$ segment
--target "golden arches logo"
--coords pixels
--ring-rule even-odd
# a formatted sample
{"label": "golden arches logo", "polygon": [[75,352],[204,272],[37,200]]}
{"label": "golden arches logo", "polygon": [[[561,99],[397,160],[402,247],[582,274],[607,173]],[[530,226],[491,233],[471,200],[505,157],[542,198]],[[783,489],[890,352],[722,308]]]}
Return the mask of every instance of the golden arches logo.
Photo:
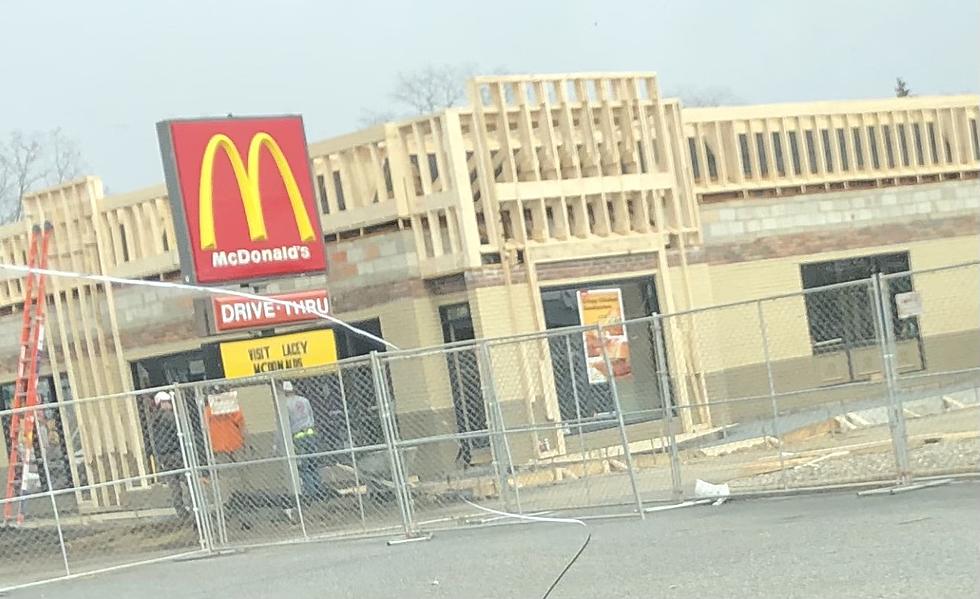
{"label": "golden arches logo", "polygon": [[304,242],[313,241],[316,237],[307,209],[291,168],[280,147],[273,137],[265,132],[258,132],[253,136],[249,145],[246,165],[233,141],[225,134],[212,135],[206,147],[202,159],[199,193],[199,222],[200,244],[203,251],[216,249],[213,197],[213,177],[214,163],[218,151],[223,150],[230,162],[237,182],[246,218],[250,239],[254,241],[265,241],[268,236],[262,206],[260,187],[260,157],[263,149],[267,150],[273,158],[286,189],[300,238]]}

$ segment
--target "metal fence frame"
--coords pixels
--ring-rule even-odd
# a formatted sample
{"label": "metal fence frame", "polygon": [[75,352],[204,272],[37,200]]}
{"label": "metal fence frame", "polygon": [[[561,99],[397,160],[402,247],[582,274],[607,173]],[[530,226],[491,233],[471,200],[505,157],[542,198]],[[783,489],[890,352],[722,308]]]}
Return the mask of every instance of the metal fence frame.
{"label": "metal fence frame", "polygon": [[[638,412],[624,411],[608,351],[601,347],[613,413],[583,414],[580,402],[580,379],[570,342],[591,329],[603,334],[603,327],[578,327],[384,353],[345,360],[326,367],[241,379],[180,384],[126,394],[73,400],[30,408],[0,411],[0,418],[32,410],[70,409],[95,402],[126,401],[161,390],[173,393],[181,467],[167,472],[40,491],[1,502],[49,499],[65,573],[0,585],[4,590],[176,557],[203,555],[248,546],[382,535],[412,538],[439,529],[494,524],[500,520],[481,518],[463,500],[500,501],[500,508],[519,513],[572,511],[583,517],[642,516],[662,502],[677,503],[693,498],[687,476],[697,476],[698,470],[685,464],[686,441],[680,438],[680,422],[692,417],[697,409],[758,404],[767,415],[758,421],[763,438],[771,435],[778,478],[769,488],[733,492],[745,495],[813,490],[789,483],[784,418],[789,412],[779,407],[788,397],[809,393],[814,389],[778,390],[764,305],[829,289],[820,289],[625,321],[613,326],[636,327],[652,334],[652,355],[647,366],[659,386],[656,401]],[[150,558],[127,557],[90,569],[73,568],[58,497],[107,486],[159,480],[161,476],[180,476],[188,488],[197,546]],[[671,337],[701,316],[742,308],[757,316],[766,392],[759,396],[707,398],[705,405],[682,405],[673,394],[683,383],[671,364],[679,359]],[[888,430],[895,467],[884,479],[859,475],[845,484],[908,484],[920,476],[909,465],[909,436],[905,405],[914,396],[915,381],[937,379],[938,395],[955,387],[941,380],[954,374],[963,378],[956,390],[972,389],[980,405],[980,367],[954,371],[900,375],[888,283],[897,278],[965,270],[967,284],[980,285],[980,278],[971,280],[980,262],[951,267],[888,275],[830,287],[867,286],[872,299],[875,340],[882,366],[881,395],[870,402],[886,409]],[[420,425],[419,435],[406,434],[405,413],[397,410],[399,389],[391,383],[392,369],[427,360],[443,360],[450,352],[472,352],[478,365],[479,385],[487,420],[485,430],[433,434]],[[231,464],[218,463],[208,433],[194,433],[206,426],[204,407],[207,388],[219,385],[237,388],[268,386],[275,418],[274,447],[281,443],[282,453]],[[526,375],[522,348],[562,337],[576,418],[508,423],[500,384]],[[279,537],[254,535],[239,541],[230,537],[220,472],[241,469],[255,470],[279,462],[288,469],[289,524],[281,527]],[[279,388],[283,379],[337,376],[344,423],[340,449],[297,454]],[[297,472],[303,460],[335,460],[353,475],[353,524],[317,530]],[[454,465],[429,464],[435,471],[425,481],[411,473],[406,455],[410,452],[467,442],[485,437],[490,455],[485,474],[458,475]],[[361,390],[373,394],[382,442],[357,445],[349,409],[348,376],[360,376]],[[364,468],[364,460],[383,455],[390,478],[384,485],[393,495],[384,505],[371,505],[371,481]],[[514,445],[554,437],[565,452],[553,451],[551,457],[517,458]],[[648,472],[667,472],[659,499],[646,494]],[[39,457],[47,481],[52,481],[45,441],[41,443]],[[592,446],[589,435],[615,429],[614,439]],[[488,496],[476,496],[455,481],[454,476],[478,489],[490,488]],[[666,456],[666,470],[639,465],[638,461],[657,463],[658,455]],[[659,433],[635,432],[648,422],[658,422]],[[843,394],[869,386],[862,382],[839,386]],[[827,413],[833,415],[836,403],[827,403]],[[398,515],[388,516],[393,500]],[[599,484],[613,489],[603,496]]]}

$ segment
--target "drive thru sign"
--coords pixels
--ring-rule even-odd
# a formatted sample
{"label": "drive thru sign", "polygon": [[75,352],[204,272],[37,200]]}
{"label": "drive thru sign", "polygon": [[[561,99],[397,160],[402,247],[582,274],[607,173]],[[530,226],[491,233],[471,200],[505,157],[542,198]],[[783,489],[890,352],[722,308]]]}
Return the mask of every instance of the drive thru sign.
{"label": "drive thru sign", "polygon": [[268,301],[231,296],[220,296],[212,299],[214,326],[216,332],[253,328],[316,320],[320,314],[329,313],[329,303],[327,291],[323,289],[268,296],[273,299],[289,302],[297,305],[285,305]]}

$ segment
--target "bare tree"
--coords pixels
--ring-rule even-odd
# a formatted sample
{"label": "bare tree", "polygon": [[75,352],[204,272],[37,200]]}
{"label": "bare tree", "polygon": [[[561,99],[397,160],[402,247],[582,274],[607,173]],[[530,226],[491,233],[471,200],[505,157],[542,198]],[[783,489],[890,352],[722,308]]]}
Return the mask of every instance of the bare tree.
{"label": "bare tree", "polygon": [[82,167],[81,155],[76,143],[59,129],[55,129],[45,134],[35,132],[31,133],[16,130],[9,133],[6,140],[0,140],[0,222],[4,223],[18,220],[21,216],[22,206],[21,198],[45,181],[54,184],[64,183],[78,176]]}
{"label": "bare tree", "polygon": [[60,127],[51,131],[49,135],[50,171],[48,179],[51,184],[62,184],[78,178],[81,174],[83,164],[80,150],[75,140],[65,135]]}
{"label": "bare tree", "polygon": [[430,65],[419,70],[405,73],[400,73],[390,98],[400,105],[410,108],[415,114],[426,114],[454,106],[462,100],[465,94],[465,80],[472,75],[474,68],[470,65]]}
{"label": "bare tree", "polygon": [[894,89],[896,97],[907,97],[911,95],[911,90],[904,79],[900,77],[896,77],[896,85]]}

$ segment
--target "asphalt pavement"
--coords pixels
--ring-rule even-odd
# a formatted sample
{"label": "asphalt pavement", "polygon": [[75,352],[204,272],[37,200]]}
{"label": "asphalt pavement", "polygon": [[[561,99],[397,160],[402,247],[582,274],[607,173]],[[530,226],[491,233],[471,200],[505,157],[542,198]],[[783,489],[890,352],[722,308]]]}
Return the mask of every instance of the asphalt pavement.
{"label": "asphalt pavement", "polygon": [[[730,502],[718,507],[702,506],[648,514],[647,520],[625,519],[590,522],[593,542],[552,595],[554,599],[617,597],[686,599],[771,597],[802,598],[978,597],[980,564],[980,483],[960,483],[889,496],[857,497],[853,492]],[[314,543],[249,550],[241,553],[193,561],[161,563],[9,592],[14,598],[101,599],[108,597],[233,598],[294,599],[306,597],[430,599],[539,598],[583,540],[585,532],[581,527],[561,524],[526,524],[436,533],[432,541],[390,546],[379,540]]]}

